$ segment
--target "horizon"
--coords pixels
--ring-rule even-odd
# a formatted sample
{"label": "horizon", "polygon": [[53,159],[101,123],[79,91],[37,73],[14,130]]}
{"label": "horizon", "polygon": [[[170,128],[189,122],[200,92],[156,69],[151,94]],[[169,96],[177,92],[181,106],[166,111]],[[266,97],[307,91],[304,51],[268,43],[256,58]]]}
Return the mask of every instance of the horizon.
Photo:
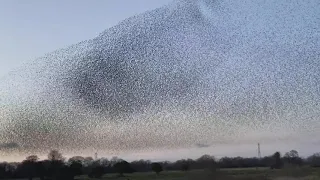
{"label": "horizon", "polygon": [[[180,158],[176,156],[174,159],[168,159],[162,158],[158,159],[154,158],[132,158],[132,156],[128,158],[122,157],[121,155],[119,156],[99,156],[98,152],[96,159],[95,157],[96,153],[94,153],[91,157],[90,155],[86,156],[78,155],[77,154],[73,155],[65,156],[62,152],[58,150],[62,155],[65,162],[74,157],[78,157],[78,156],[86,158],[90,157],[94,160],[105,159],[110,160],[114,158],[116,158],[124,160],[130,163],[135,161],[144,160],[154,162],[175,162],[181,160],[189,160],[187,159],[195,160],[205,155],[208,155],[212,157],[216,160],[218,161],[221,159],[226,157],[231,158],[242,157],[240,158],[260,158],[271,157],[273,156],[275,152],[279,152],[282,157],[286,154],[285,153],[289,152],[292,150],[297,150],[288,148],[291,150],[280,152],[282,151],[275,151],[269,154],[262,155],[259,157],[259,155],[253,156],[245,156],[235,155],[231,156],[225,155],[216,156],[209,153],[207,153],[194,157],[180,157]],[[0,163],[6,162],[7,163],[19,163],[23,161],[26,157],[36,155],[39,159],[39,161],[47,160],[48,159],[47,155],[39,156],[37,154],[33,154],[31,153],[24,158],[19,161],[0,161]],[[314,152],[307,155],[301,155],[299,151],[297,151],[299,155],[299,157],[305,159],[318,153],[320,152]],[[48,153],[50,152],[49,150]]]}
{"label": "horizon", "polygon": [[[195,160],[203,155],[208,155],[213,156],[216,160],[225,157],[231,157],[254,158],[258,158],[258,144],[247,145],[245,148],[243,144],[235,151],[233,150],[235,147],[231,145],[227,146],[219,145],[215,148],[211,146],[212,147],[193,148],[189,149],[171,150],[164,150],[157,152],[141,152],[133,153],[125,154],[127,153],[119,154],[110,154],[101,152],[97,152],[98,159],[105,158],[109,160],[114,157],[120,158],[130,162],[138,160],[149,160],[153,162],[160,162],[167,161],[172,162],[183,159],[191,159]],[[318,152],[311,150],[307,152],[298,150],[300,149],[293,145],[292,147],[282,148],[280,150],[274,149],[273,151],[274,146],[267,146],[267,148],[262,144],[260,142],[260,147],[261,157],[268,157],[272,155],[276,152],[278,152],[282,155],[292,150],[297,150],[301,158],[306,158]],[[21,155],[18,159],[16,154],[12,160],[4,161],[1,158],[0,162],[6,162],[12,163],[17,162],[22,162],[27,157],[33,155],[37,155],[40,160],[47,160],[47,155],[51,151],[48,150],[47,154],[43,154],[32,153]],[[92,151],[92,154],[76,154],[78,153],[70,154],[66,154],[58,149],[54,149],[62,153],[63,157],[67,159],[71,158],[75,156],[90,157],[94,158],[96,152]],[[214,153],[214,150],[218,149],[224,151],[224,153]],[[316,149],[314,147],[309,149]],[[165,154],[166,156],[161,155]],[[226,151],[224,150],[229,149]]]}

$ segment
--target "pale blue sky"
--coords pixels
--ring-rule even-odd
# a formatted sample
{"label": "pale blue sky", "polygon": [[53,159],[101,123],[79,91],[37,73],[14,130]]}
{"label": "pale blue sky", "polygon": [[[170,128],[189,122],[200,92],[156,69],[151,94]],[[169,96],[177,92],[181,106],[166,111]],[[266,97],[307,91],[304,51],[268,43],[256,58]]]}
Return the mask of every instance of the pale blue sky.
{"label": "pale blue sky", "polygon": [[26,1],[22,0],[0,0],[0,77],[21,66],[25,63],[52,51],[96,36],[104,30],[115,25],[120,21],[136,14],[162,6],[170,2],[172,0],[30,0]]}

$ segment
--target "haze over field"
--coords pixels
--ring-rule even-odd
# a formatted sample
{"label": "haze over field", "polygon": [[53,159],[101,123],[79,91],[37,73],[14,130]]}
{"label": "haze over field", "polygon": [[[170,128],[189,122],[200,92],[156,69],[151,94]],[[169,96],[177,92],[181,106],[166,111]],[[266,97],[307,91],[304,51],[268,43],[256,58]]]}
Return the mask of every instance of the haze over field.
{"label": "haze over field", "polygon": [[[160,159],[198,156],[205,153],[218,156],[229,155],[237,155],[252,156],[256,155],[256,143],[261,142],[265,154],[278,150],[285,151],[295,148],[303,155],[313,152],[315,148],[319,148],[319,141],[313,138],[319,136],[320,97],[320,3],[316,0],[309,0],[293,2],[289,0],[244,0],[240,1],[228,0],[178,0],[160,8],[126,19],[117,25],[102,32],[99,36],[51,53],[28,64],[4,77],[0,83],[0,139],[3,144],[2,152],[5,156],[14,149],[20,155],[32,153],[45,154],[52,148],[59,149],[66,154],[78,154],[91,155],[96,151],[102,155],[121,155],[128,158],[156,158]],[[5,147],[11,142],[10,148]]]}

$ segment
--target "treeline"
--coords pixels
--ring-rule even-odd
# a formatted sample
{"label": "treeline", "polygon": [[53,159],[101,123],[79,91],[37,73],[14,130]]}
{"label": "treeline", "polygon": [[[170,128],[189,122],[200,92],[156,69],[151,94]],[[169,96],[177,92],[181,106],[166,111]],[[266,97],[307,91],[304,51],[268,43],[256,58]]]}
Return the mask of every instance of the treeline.
{"label": "treeline", "polygon": [[73,180],[76,176],[83,175],[87,175],[93,178],[101,178],[104,174],[113,173],[123,176],[124,174],[138,172],[149,172],[153,171],[158,174],[164,171],[186,171],[200,169],[237,168],[268,167],[272,169],[277,169],[289,166],[303,166],[320,167],[320,153],[317,153],[307,158],[300,157],[297,151],[293,150],[284,154],[284,156],[277,152],[270,156],[267,156],[260,159],[255,157],[250,158],[236,157],[225,157],[217,159],[209,155],[204,155],[197,159],[184,159],[173,162],[166,161],[162,162],[152,162],[149,160],[140,160],[131,162],[115,157],[111,159],[102,158],[94,160],[92,157],[75,156],[69,159],[65,159],[60,152],[56,150],[52,150],[48,155],[48,159],[40,161],[36,155],[29,156],[23,161],[19,163],[0,163],[0,179],[13,179],[26,178],[30,180],[34,178],[38,178],[41,180]]}

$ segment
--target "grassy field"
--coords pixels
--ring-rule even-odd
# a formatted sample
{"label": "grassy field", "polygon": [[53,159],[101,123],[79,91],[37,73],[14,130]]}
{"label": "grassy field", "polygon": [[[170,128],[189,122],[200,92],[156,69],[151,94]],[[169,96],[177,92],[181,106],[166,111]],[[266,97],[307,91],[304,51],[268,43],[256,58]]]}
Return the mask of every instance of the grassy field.
{"label": "grassy field", "polygon": [[[247,169],[241,168],[237,169],[224,169],[216,171],[206,170],[189,171],[187,172],[178,171],[162,172],[159,176],[154,173],[141,173],[125,174],[125,177],[120,177],[116,174],[108,174],[99,180],[319,180],[320,180],[320,169],[312,168],[292,168],[277,170],[271,170],[268,168],[245,168]],[[75,179],[82,180],[97,180],[99,179],[93,179],[86,176],[82,176]]]}
{"label": "grassy field", "polygon": [[[162,172],[159,176],[154,173],[142,173],[126,174],[125,177],[119,177],[115,174],[111,174],[107,175],[102,178],[104,180],[110,179],[125,180],[154,180],[152,179],[161,180],[320,180],[320,169],[306,168],[294,168],[278,170],[272,170],[265,168],[261,168],[255,169],[250,168],[246,169],[225,169],[217,171],[204,170],[184,172],[176,171],[178,172]],[[84,176],[76,178],[82,180],[95,180]]]}

